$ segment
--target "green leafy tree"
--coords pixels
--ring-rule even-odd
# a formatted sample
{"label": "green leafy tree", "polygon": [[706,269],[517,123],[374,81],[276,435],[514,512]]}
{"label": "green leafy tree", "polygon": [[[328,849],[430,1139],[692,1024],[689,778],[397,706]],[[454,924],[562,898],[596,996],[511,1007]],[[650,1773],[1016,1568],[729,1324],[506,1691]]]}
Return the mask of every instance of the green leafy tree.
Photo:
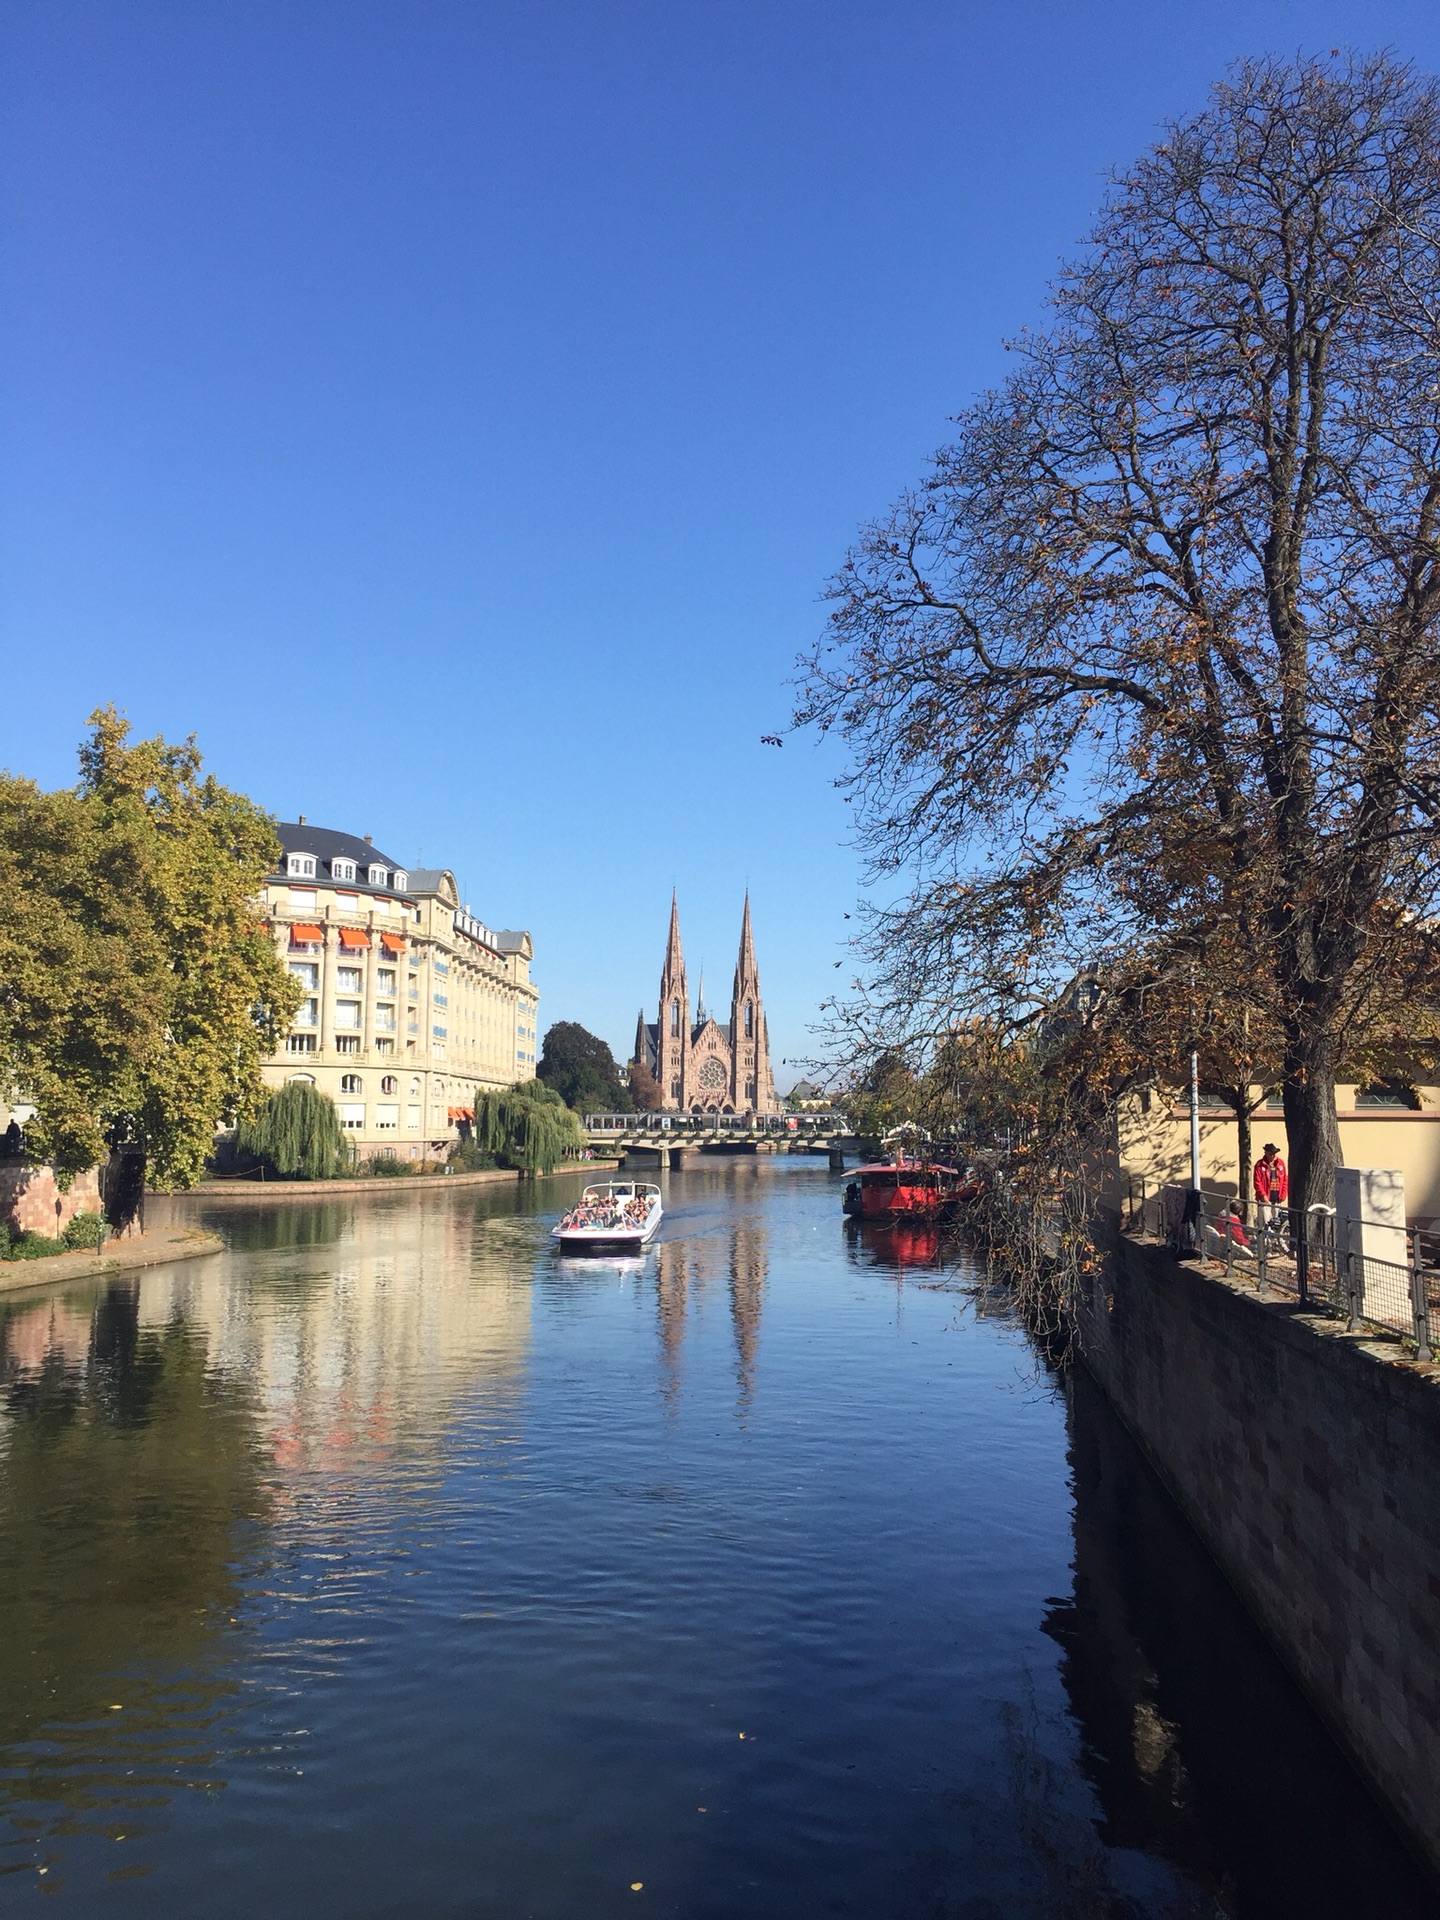
{"label": "green leafy tree", "polygon": [[549,1173],[562,1158],[582,1154],[589,1142],[579,1119],[553,1088],[536,1078],[501,1092],[487,1091],[477,1097],[473,1139],[480,1151],[494,1155],[495,1163],[531,1173]]}
{"label": "green leafy tree", "polygon": [[919,1119],[924,1104],[922,1088],[903,1056],[897,1052],[883,1052],[840,1099],[852,1130],[865,1140],[876,1141],[889,1129]]}
{"label": "green leafy tree", "polygon": [[65,1176],[95,1163],[113,1148],[125,1149],[160,1189],[193,1185],[212,1150],[216,1127],[253,1115],[264,1094],[260,1060],[275,1048],[302,994],[272,945],[260,904],[263,881],[281,853],[273,824],[257,806],[204,773],[195,743],[129,742],[127,725],[112,707],[93,714],[76,788],[47,793],[25,779],[0,774],[0,888],[10,906],[0,921],[0,1084],[35,1103],[31,1141]]}
{"label": "green leafy tree", "polygon": [[351,1152],[333,1099],[311,1084],[293,1081],[269,1096],[253,1119],[240,1123],[237,1143],[241,1153],[267,1165],[278,1174],[313,1180],[332,1178],[350,1166]]}
{"label": "green leafy tree", "polygon": [[619,1069],[608,1044],[576,1022],[557,1022],[546,1033],[536,1077],[554,1089],[569,1107],[578,1112],[630,1111],[631,1099],[620,1080]]}

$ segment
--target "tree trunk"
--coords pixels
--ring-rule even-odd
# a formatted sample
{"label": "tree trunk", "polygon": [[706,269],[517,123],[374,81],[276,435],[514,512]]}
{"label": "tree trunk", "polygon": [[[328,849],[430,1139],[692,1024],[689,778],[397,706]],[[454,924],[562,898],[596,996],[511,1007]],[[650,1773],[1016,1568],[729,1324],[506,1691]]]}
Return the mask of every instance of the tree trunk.
{"label": "tree trunk", "polygon": [[1250,1176],[1253,1156],[1252,1110],[1247,1087],[1236,1107],[1238,1195],[1241,1204],[1243,1217],[1248,1220],[1251,1216]]}
{"label": "tree trunk", "polygon": [[1335,1105],[1333,1045],[1329,1034],[1296,1034],[1287,1041],[1283,1079],[1283,1101],[1289,1154],[1289,1204],[1298,1224],[1303,1223],[1309,1207],[1318,1204],[1334,1206],[1334,1170],[1342,1162]]}

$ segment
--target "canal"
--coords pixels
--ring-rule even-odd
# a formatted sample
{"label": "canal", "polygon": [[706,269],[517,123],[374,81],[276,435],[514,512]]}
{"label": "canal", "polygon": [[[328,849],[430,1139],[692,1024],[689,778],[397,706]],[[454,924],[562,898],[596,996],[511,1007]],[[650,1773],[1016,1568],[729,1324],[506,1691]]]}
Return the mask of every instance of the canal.
{"label": "canal", "polygon": [[976,1295],[973,1267],[846,1235],[836,1177],[817,1162],[736,1159],[669,1176],[662,1241],[634,1265],[560,1263],[545,1235],[573,1182],[215,1211],[230,1251],[123,1283],[10,1299],[3,1308],[0,1496],[0,1911],[172,1917],[475,1916],[476,1920],[864,1916],[865,1920],[1205,1916],[1269,1920],[1436,1915],[1434,1898],[1085,1377],[1053,1378],[1017,1328]]}

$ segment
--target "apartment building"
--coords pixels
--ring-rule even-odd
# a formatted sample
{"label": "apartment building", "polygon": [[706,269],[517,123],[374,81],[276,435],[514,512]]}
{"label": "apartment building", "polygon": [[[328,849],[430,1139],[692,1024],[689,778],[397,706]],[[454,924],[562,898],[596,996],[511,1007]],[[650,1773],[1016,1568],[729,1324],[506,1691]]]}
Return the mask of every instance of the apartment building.
{"label": "apartment building", "polygon": [[539,995],[528,974],[534,950],[528,932],[493,931],[463,906],[450,870],[408,870],[365,838],[312,826],[303,818],[277,827],[283,850],[281,867],[265,883],[266,908],[277,945],[307,994],[281,1050],[265,1063],[264,1078],[273,1087],[304,1079],[332,1096],[360,1156],[434,1157],[448,1150],[480,1090],[506,1087],[535,1074]]}

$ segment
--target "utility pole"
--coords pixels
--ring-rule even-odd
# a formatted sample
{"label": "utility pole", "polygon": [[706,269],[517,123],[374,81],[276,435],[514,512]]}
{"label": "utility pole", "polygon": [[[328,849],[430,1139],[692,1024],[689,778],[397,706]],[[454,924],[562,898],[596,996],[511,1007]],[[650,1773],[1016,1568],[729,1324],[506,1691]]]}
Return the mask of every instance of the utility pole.
{"label": "utility pole", "polygon": [[1190,1057],[1190,1083],[1189,1100],[1190,1122],[1191,1177],[1192,1189],[1199,1191],[1201,1180],[1198,1050],[1192,1049]]}

